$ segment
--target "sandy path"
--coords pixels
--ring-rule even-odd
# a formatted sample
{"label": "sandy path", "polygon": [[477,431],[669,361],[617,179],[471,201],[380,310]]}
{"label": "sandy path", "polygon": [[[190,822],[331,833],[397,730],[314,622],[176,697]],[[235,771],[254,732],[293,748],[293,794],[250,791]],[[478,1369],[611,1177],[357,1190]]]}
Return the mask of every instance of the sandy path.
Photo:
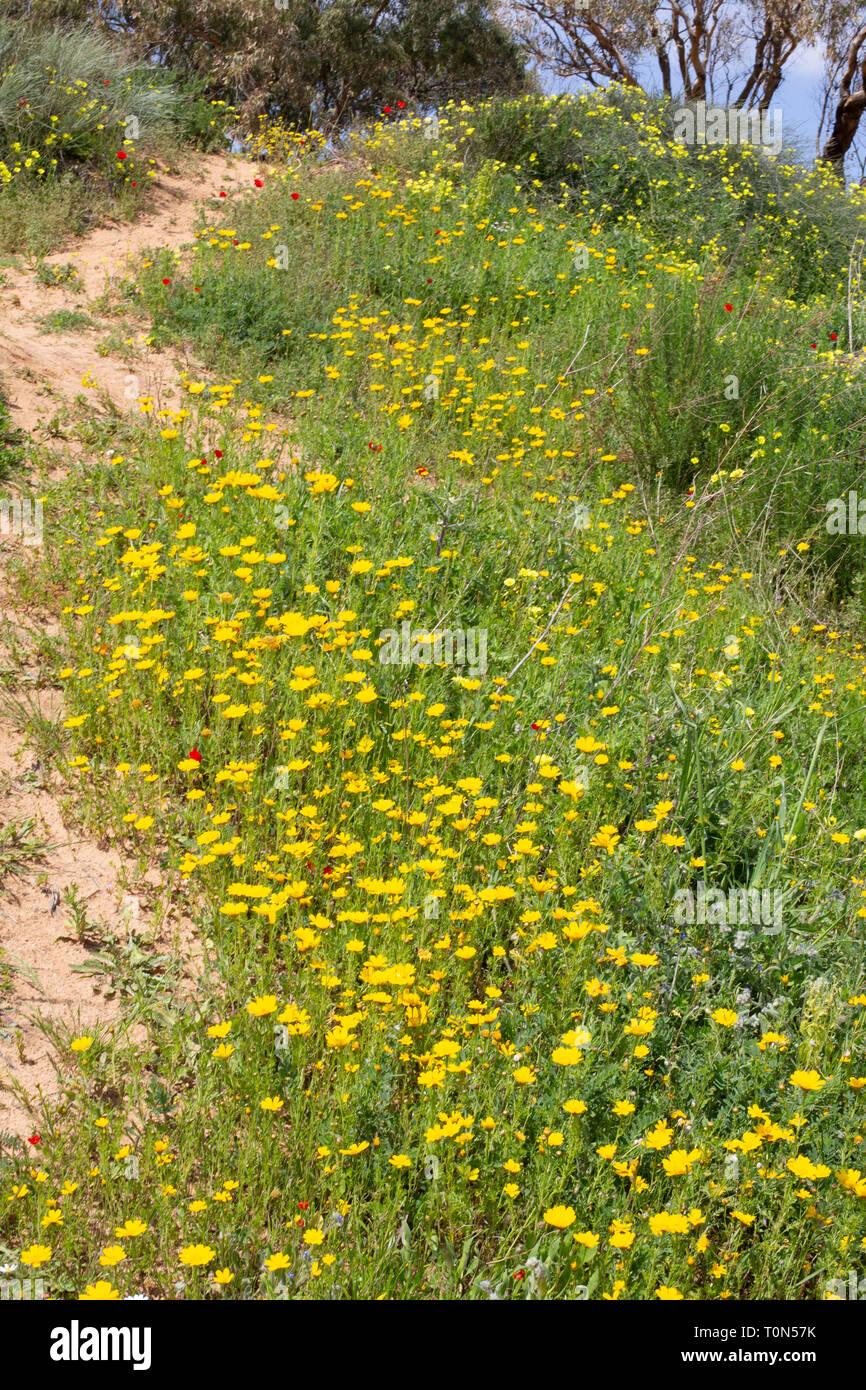
{"label": "sandy path", "polygon": [[[109,844],[84,835],[63,820],[60,777],[39,763],[0,684],[0,1132],[27,1140],[37,1123],[30,1104],[59,1093],[50,1042],[39,1025],[39,1018],[84,1033],[113,1026],[118,1004],[95,991],[92,977],[76,971],[95,951],[69,933],[64,895],[74,884],[90,919],[100,919],[117,932],[127,922],[164,950],[178,940],[192,975],[200,956],[191,922],[168,909],[157,933],[151,909],[159,900],[159,875],[151,870],[142,875]],[[148,247],[181,248],[191,241],[200,206],[225,209],[228,196],[252,186],[252,165],[222,156],[202,156],[189,176],[160,176],[151,211],[135,224],[100,227],[47,259],[47,264],[74,265],[82,290],[40,284],[33,270],[6,270],[0,296],[0,377],[15,425],[29,436],[29,457],[43,461],[52,446],[51,418],[83,393],[82,378],[88,376],[101,390],[87,392],[88,410],[135,410],[139,393],[164,404],[174,399],[182,353],[137,353],[134,364],[100,354],[96,347],[117,324],[95,303],[128,269],[131,259]],[[0,676],[6,677],[16,699],[30,699],[46,718],[62,718],[61,694],[40,679],[38,643],[60,632],[51,613],[18,610],[9,576],[10,562],[22,555],[22,539],[0,534]],[[3,834],[11,826],[28,826],[27,837],[50,845],[40,857],[23,852],[4,875]],[[38,319],[58,309],[86,311],[95,324],[80,331],[40,333]],[[0,486],[3,495],[27,494],[27,475]],[[131,373],[137,390],[130,395]]]}
{"label": "sandy path", "polygon": [[[168,402],[176,395],[175,380],[179,366],[187,365],[179,353],[146,352],[135,360],[136,393],[130,396],[130,363],[97,353],[97,346],[116,325],[116,320],[102,316],[92,306],[112,282],[127,273],[131,260],[148,247],[178,249],[191,242],[200,204],[206,204],[215,212],[227,202],[218,196],[250,188],[252,177],[250,163],[214,155],[201,157],[194,172],[186,176],[163,176],[154,191],[154,208],[138,222],[97,228],[67,249],[45,258],[46,265],[74,265],[81,285],[80,293],[62,284],[52,288],[40,283],[33,271],[8,269],[0,296],[3,312],[0,322],[0,371],[13,423],[38,440],[58,405],[81,396],[85,374],[94,380],[120,412],[134,407],[137,393]],[[97,326],[68,332],[40,333],[38,320],[59,309],[87,311]]]}

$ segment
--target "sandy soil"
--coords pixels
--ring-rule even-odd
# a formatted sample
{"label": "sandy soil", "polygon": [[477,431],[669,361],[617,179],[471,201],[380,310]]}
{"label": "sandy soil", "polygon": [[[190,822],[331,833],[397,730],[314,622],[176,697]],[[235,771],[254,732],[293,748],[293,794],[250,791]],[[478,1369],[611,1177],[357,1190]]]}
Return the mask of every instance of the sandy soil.
{"label": "sandy soil", "polygon": [[[31,702],[46,719],[63,718],[62,695],[41,677],[38,644],[60,631],[50,613],[21,610],[9,580],[9,564],[21,556],[22,539],[0,534],[0,674],[8,693],[0,686],[0,1006],[0,1132],[26,1139],[34,1132],[39,1099],[57,1096],[60,1088],[49,1031],[56,1025],[79,1034],[111,1029],[118,1012],[117,1002],[94,988],[94,978],[80,970],[99,948],[71,932],[64,896],[74,885],[91,921],[103,921],[114,933],[136,929],[157,951],[180,947],[190,983],[197,974],[202,953],[191,921],[163,903],[157,930],[153,918],[162,885],[154,869],[141,874],[106,840],[92,839],[66,822],[62,802],[70,795],[51,768],[42,766],[27,739],[18,702]],[[175,352],[138,351],[134,364],[96,351],[117,322],[106,310],[112,286],[128,272],[131,258],[150,247],[182,248],[190,243],[201,204],[214,211],[252,184],[252,165],[222,156],[204,156],[190,175],[160,177],[149,213],[136,223],[102,226],[47,259],[48,264],[74,264],[81,289],[41,284],[32,269],[6,269],[0,295],[0,369],[14,424],[28,435],[31,461],[54,452],[49,421],[83,394],[85,375],[99,386],[86,392],[88,410],[137,410],[137,395],[151,396],[159,406],[176,399],[178,369],[194,365]],[[84,310],[95,324],[80,331],[40,333],[38,320],[58,309]],[[44,851],[3,854],[3,835],[12,827],[28,827],[24,839],[44,843]],[[26,476],[2,487],[4,497],[27,492]]]}

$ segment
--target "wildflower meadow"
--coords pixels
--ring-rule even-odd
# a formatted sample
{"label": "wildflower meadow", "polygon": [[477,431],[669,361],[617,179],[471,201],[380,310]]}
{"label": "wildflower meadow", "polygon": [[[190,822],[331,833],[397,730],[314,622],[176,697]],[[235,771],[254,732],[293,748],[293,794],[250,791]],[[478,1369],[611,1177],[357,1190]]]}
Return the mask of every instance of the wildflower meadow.
{"label": "wildflower meadow", "polygon": [[[112,312],[139,335],[126,357],[129,411],[96,410],[99,384],[85,376],[61,476],[32,451],[28,497],[43,499],[42,543],[13,552],[15,602],[51,611],[59,628],[42,653],[58,711],[29,707],[27,745],[60,775],[71,822],[113,844],[153,886],[149,921],[101,921],[73,903],[70,928],[114,1013],[86,1029],[43,1018],[59,1079],[21,1141],[4,1143],[0,1261],[13,1279],[38,1278],[56,1300],[316,1300],[841,1301],[866,1273],[863,1091],[866,1086],[866,716],[866,557],[857,508],[865,494],[862,255],[866,192],[756,145],[678,143],[667,105],[618,86],[581,96],[451,100],[431,116],[402,101],[339,138],[265,119],[237,156],[243,191],[202,205],[190,246],[147,245],[116,272]],[[113,136],[94,158],[120,201],[160,165],[159,129]],[[148,353],[185,353],[173,402],[144,389]],[[155,946],[169,904],[189,922],[193,943]],[[0,151],[1,200],[38,178]],[[22,442],[0,420],[5,480],[21,476]],[[197,130],[228,118],[200,103]]]}

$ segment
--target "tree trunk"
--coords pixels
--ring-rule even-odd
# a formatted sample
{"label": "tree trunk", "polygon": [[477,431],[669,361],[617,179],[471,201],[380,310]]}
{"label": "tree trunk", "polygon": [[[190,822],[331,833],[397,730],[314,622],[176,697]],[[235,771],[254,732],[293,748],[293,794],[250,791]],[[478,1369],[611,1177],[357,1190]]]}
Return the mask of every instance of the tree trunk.
{"label": "tree trunk", "polygon": [[656,47],[656,53],[662,78],[664,95],[669,98],[672,94],[671,77],[671,67],[669,57],[664,42],[661,37],[657,23],[652,24],[651,35]]}
{"label": "tree trunk", "polygon": [[861,72],[861,90],[851,93],[851,85],[860,55],[860,50],[866,42],[866,26],[854,36],[848,51],[846,67],[840,82],[839,97],[830,134],[821,153],[820,162],[827,164],[843,184],[845,177],[844,168],[846,155],[856,135],[866,104],[866,59]]}
{"label": "tree trunk", "polygon": [[845,178],[844,169],[845,157],[857,133],[861,117],[866,106],[866,91],[861,91],[840,101],[837,106],[832,129],[822,151],[821,162],[828,164],[842,183]]}

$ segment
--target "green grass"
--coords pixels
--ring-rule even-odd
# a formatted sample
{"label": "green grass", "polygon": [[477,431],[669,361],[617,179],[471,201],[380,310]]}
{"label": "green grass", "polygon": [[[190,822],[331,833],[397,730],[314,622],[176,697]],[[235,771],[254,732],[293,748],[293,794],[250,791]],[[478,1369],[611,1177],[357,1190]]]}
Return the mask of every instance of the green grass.
{"label": "green grass", "polygon": [[[139,867],[160,865],[166,890],[195,917],[207,959],[193,990],[181,994],[143,927],[100,951],[100,966],[123,1000],[120,1026],[78,1039],[54,1026],[67,1098],[39,1121],[46,1181],[5,1207],[3,1241],[41,1269],[55,1297],[90,1287],[185,1298],[570,1297],[649,1299],[672,1287],[687,1298],[820,1298],[864,1258],[861,1236],[866,796],[861,771],[865,686],[861,538],[826,533],[826,501],[862,486],[860,370],[840,352],[844,266],[831,225],[815,215],[813,254],[824,258],[824,288],[808,287],[781,209],[754,214],[769,253],[761,271],[707,243],[666,246],[667,162],[645,184],[647,210],[622,230],[620,202],[590,179],[578,207],[551,187],[562,161],[533,183],[490,150],[509,108],[462,111],[440,146],[393,125],[358,136],[355,171],[296,161],[204,229],[185,270],[165,251],[148,257],[127,292],[152,315],[155,340],[188,340],[220,380],[187,378],[181,407],[144,401],[138,425],[51,490],[45,566],[65,620],[63,758],[73,787]],[[677,905],[699,886],[778,893],[782,922],[690,920]],[[486,638],[486,663],[399,660],[402,623]],[[602,98],[577,112],[586,126],[629,152],[636,122],[608,115]],[[834,217],[862,216],[837,190]],[[702,169],[681,161],[682,197]],[[123,1033],[144,1020],[147,1046]],[[707,189],[727,186],[710,164]]]}
{"label": "green grass", "polygon": [[2,392],[2,383],[0,383],[0,482],[4,479],[21,460],[23,454],[24,438],[20,430],[13,424],[11,414]]}
{"label": "green grass", "polygon": [[46,850],[51,847],[48,842],[33,833],[36,826],[35,818],[31,817],[20,823],[10,822],[0,827],[0,883],[10,874],[19,875],[28,867],[42,860]]}
{"label": "green grass", "polygon": [[43,262],[37,266],[35,277],[37,282],[50,288],[63,286],[77,293],[81,288],[81,281],[75,265],[71,262],[60,264],[50,264]]}
{"label": "green grass", "polygon": [[41,317],[39,321],[40,327],[40,332],[47,334],[77,332],[94,326],[94,321],[84,310],[78,310],[60,309]]}
{"label": "green grass", "polygon": [[[737,253],[716,259],[721,229],[740,211],[741,197],[704,196],[708,241],[671,253],[662,238],[669,225],[656,204],[623,245],[617,189],[602,185],[578,210],[486,163],[473,174],[473,141],[459,127],[492,125],[511,104],[492,104],[454,129],[446,152],[417,137],[405,170],[396,163],[413,136],[373,133],[361,146],[382,171],[365,181],[348,172],[270,180],[267,193],[239,218],[231,237],[202,236],[199,261],[179,276],[168,253],[155,259],[143,277],[144,301],[156,320],[158,337],[197,337],[224,370],[239,362],[244,374],[272,376],[262,397],[275,408],[290,408],[295,377],[319,389],[339,361],[353,408],[367,393],[360,361],[344,362],[332,321],[352,284],[360,311],[386,311],[417,326],[443,306],[467,316],[451,347],[469,327],[504,376],[501,357],[514,351],[561,400],[567,418],[552,432],[567,435],[585,377],[595,383],[577,438],[639,471],[645,489],[658,478],[677,492],[722,473],[735,475],[737,523],[742,535],[761,534],[765,553],[797,532],[823,566],[838,600],[860,592],[862,552],[825,532],[825,502],[862,478],[863,453],[849,443],[862,437],[862,363],[845,358],[847,262],[833,228],[844,221],[853,235],[863,219],[862,198],[841,196],[834,180],[813,176],[818,203],[808,264],[822,266],[823,293],[792,299],[784,274],[801,280],[802,175],[794,169],[773,202],[768,192],[747,224],[749,244],[775,245],[777,253],[760,274]],[[453,388],[452,366],[436,367],[440,328],[428,335],[405,393],[417,413],[426,458],[433,416],[437,448],[460,448],[464,422],[444,399],[439,409],[423,406],[425,371]],[[759,189],[782,178],[776,168],[761,170],[749,152],[712,149],[701,156],[710,189],[739,161]],[[661,195],[673,206],[684,189],[697,201],[692,163],[668,154],[660,169]],[[580,125],[601,124],[602,153],[611,142],[611,111],[603,100],[591,104]],[[651,157],[658,145],[653,107],[643,127],[624,125],[629,146],[641,129]],[[391,198],[413,210],[405,236],[382,213]],[[342,224],[334,218],[357,197],[360,206]],[[858,335],[866,328],[859,299],[852,318]],[[552,115],[567,124],[569,107],[551,103]],[[593,168],[593,144],[583,141],[584,165]],[[418,150],[431,156],[427,173],[417,170]],[[329,438],[321,439],[322,458],[333,456]],[[684,166],[673,188],[670,164]],[[521,112],[535,109],[531,99],[515,104]],[[504,424],[484,441],[505,437]]]}
{"label": "green grass", "polygon": [[119,46],[86,29],[61,29],[0,17],[0,251],[42,256],[99,223],[114,218],[129,220],[147,203],[149,184],[161,165],[181,157],[182,153],[224,147],[233,112],[224,103],[207,99],[203,82],[180,79],[168,71],[132,60]]}

